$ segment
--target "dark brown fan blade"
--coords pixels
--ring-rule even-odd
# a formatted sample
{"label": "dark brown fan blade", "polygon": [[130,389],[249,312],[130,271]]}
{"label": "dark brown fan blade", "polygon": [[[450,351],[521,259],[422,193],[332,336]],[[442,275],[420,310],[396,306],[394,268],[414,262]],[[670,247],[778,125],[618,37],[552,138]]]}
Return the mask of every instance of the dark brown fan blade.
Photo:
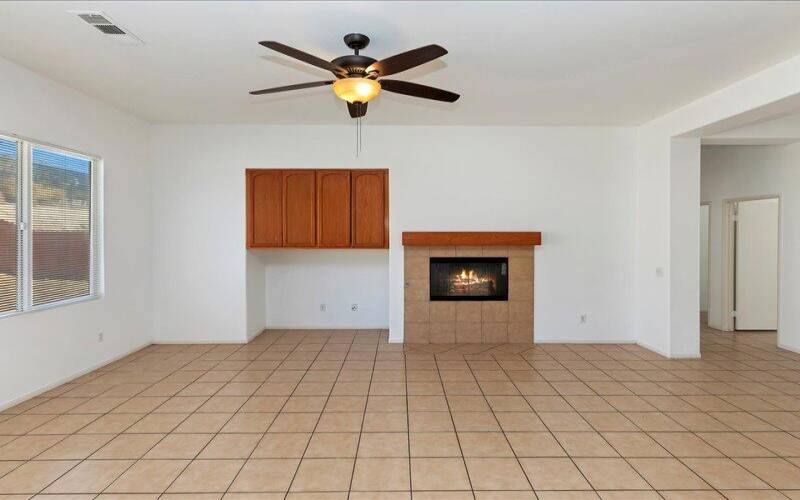
{"label": "dark brown fan blade", "polygon": [[448,102],[454,102],[460,98],[460,95],[445,90],[405,81],[386,79],[381,79],[379,82],[383,90],[410,96]]}
{"label": "dark brown fan blade", "polygon": [[319,81],[317,82],[311,82],[307,83],[290,85],[278,87],[259,90],[252,91],[248,92],[252,95],[257,95],[268,94],[286,91],[294,90],[317,87],[333,84],[333,81]]}
{"label": "dark brown fan blade", "polygon": [[336,74],[346,75],[346,70],[343,68],[318,57],[312,55],[289,46],[273,41],[263,41],[258,43],[263,46],[312,65],[332,72]]}
{"label": "dark brown fan blade", "polygon": [[367,73],[375,72],[381,77],[401,72],[428,62],[447,54],[447,50],[438,45],[432,44],[389,57],[371,64],[366,70]]}
{"label": "dark brown fan blade", "polygon": [[365,116],[367,111],[367,103],[361,103],[357,102],[355,103],[347,103],[348,110],[351,118],[357,118]]}

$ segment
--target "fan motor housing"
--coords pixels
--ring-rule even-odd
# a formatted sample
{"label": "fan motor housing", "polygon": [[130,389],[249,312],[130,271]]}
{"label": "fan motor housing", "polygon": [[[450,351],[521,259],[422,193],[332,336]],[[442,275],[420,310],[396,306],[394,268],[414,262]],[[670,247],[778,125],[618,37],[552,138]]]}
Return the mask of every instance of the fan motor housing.
{"label": "fan motor housing", "polygon": [[[361,55],[345,55],[330,61],[333,64],[341,67],[345,69],[349,76],[363,76],[367,67],[376,62],[376,59]],[[343,78],[344,76],[337,75],[338,78]]]}

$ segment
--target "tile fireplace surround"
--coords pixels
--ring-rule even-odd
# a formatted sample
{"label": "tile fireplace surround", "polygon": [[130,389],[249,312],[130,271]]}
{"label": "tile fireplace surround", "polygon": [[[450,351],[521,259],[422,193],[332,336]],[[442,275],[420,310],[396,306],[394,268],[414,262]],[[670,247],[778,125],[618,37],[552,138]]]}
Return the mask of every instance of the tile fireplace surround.
{"label": "tile fireplace surround", "polygon": [[[518,238],[491,238],[502,233],[404,233],[404,343],[438,344],[469,343],[473,344],[518,343],[532,344],[533,340],[534,248],[539,242],[538,233],[504,233],[536,235],[532,241]],[[430,257],[508,257],[508,301],[430,301]],[[425,234],[436,235],[472,235],[476,238],[424,238]],[[485,245],[446,245],[450,242],[482,242],[492,243]],[[527,243],[510,245],[497,244],[507,240],[512,243]],[[485,234],[486,238],[476,237]]]}

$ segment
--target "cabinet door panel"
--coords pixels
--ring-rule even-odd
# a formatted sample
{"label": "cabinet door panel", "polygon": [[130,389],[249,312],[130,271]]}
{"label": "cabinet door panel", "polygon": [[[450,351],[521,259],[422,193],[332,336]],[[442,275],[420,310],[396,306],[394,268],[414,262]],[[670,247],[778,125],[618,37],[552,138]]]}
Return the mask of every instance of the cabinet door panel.
{"label": "cabinet door panel", "polygon": [[352,246],[364,248],[383,248],[388,247],[387,222],[386,170],[355,170],[351,172],[352,186]]}
{"label": "cabinet door panel", "polygon": [[334,248],[349,247],[351,239],[350,232],[351,219],[350,206],[351,202],[350,195],[350,172],[346,170],[317,170],[316,176],[317,186],[317,246],[322,247],[330,247]]}
{"label": "cabinet door panel", "polygon": [[316,246],[316,199],[315,170],[283,170],[283,210],[284,216],[283,225],[284,247],[311,247]]}
{"label": "cabinet door panel", "polygon": [[283,205],[282,172],[278,170],[257,170],[248,172],[248,217],[249,225],[248,244],[252,247],[281,247],[283,242]]}

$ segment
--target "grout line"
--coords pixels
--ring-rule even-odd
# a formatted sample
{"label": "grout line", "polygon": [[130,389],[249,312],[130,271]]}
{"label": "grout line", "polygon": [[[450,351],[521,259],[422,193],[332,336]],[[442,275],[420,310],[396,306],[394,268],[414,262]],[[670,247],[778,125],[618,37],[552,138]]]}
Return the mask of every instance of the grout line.
{"label": "grout line", "polygon": [[[726,459],[738,464],[737,460],[744,457],[728,457],[716,446],[698,434],[731,433],[749,440],[753,434],[778,433],[788,437],[800,437],[795,433],[778,428],[765,419],[769,414],[787,413],[795,416],[799,411],[785,408],[778,404],[775,398],[782,397],[797,401],[796,389],[789,391],[798,382],[776,375],[782,372],[794,373],[796,361],[800,358],[778,355],[766,349],[754,348],[747,345],[731,349],[726,348],[722,343],[705,340],[703,353],[711,353],[713,359],[697,360],[667,361],[640,355],[647,352],[620,346],[614,346],[613,350],[593,347],[576,348],[569,345],[555,350],[545,348],[540,351],[547,358],[542,361],[549,361],[569,373],[577,380],[571,381],[583,385],[595,396],[605,401],[615,409],[614,413],[626,418],[628,414],[635,413],[660,415],[674,422],[683,429],[680,433],[693,436],[722,454],[721,459]],[[277,345],[293,345],[278,341],[287,335],[285,333],[271,338],[271,343],[258,342],[243,345],[232,351],[223,350],[223,358],[207,360],[216,362],[211,368],[199,370],[186,370],[182,369],[210,355],[216,357],[215,351],[223,346],[212,346],[208,349],[198,353],[191,359],[185,361],[183,365],[173,367],[168,371],[162,370],[166,375],[154,382],[140,383],[143,387],[140,391],[119,397],[122,401],[102,414],[68,413],[92,400],[102,397],[124,383],[110,385],[108,389],[101,393],[93,396],[70,396],[76,399],[82,399],[81,403],[40,423],[35,427],[3,444],[0,448],[16,441],[25,436],[46,436],[46,435],[29,434],[64,415],[100,415],[80,428],[63,436],[44,450],[40,451],[30,460],[20,461],[25,464],[33,460],[40,462],[59,459],[36,460],[35,459],[71,436],[75,435],[104,416],[111,414],[122,415],[139,415],[139,418],[117,433],[86,434],[92,436],[114,436],[85,459],[81,459],[71,468],[43,488],[46,488],[84,462],[98,459],[90,459],[91,455],[101,449],[149,416],[162,415],[184,415],[184,419],[168,432],[145,432],[136,434],[161,434],[160,438],[139,458],[132,461],[131,467],[139,461],[169,435],[175,434],[173,430],[195,414],[202,414],[198,410],[232,383],[247,383],[248,380],[237,380],[244,372],[265,370],[248,370],[264,352]],[[35,404],[26,408],[24,413],[0,413],[0,419],[4,415],[11,415],[8,419],[3,420],[0,424],[21,415],[40,415],[35,413],[26,413],[39,406],[55,399],[69,399],[68,394],[101,379],[105,376],[135,374],[154,366],[161,368],[170,359],[195,354],[190,344],[179,350],[160,349],[156,346],[151,346],[68,383],[63,385],[70,386],[65,392],[57,392],[58,387],[48,392],[49,396],[38,396]],[[495,408],[489,404],[486,391],[476,377],[470,362],[489,359],[496,363],[507,379],[516,389],[517,395],[523,398],[534,415],[540,416],[533,406],[509,374],[510,369],[505,368],[502,363],[506,360],[523,359],[536,373],[540,373],[526,356],[536,356],[537,351],[536,347],[518,351],[499,345],[489,345],[484,349],[473,352],[461,353],[456,345],[440,352],[431,352],[423,349],[407,351],[413,357],[418,353],[421,360],[428,361],[432,359],[439,379],[439,384],[444,388],[438,359],[441,355],[457,353],[466,365],[485,402],[498,424]],[[206,398],[193,412],[171,412],[157,413],[158,409],[167,404],[171,399],[206,375],[215,372],[214,368],[227,361],[237,361],[246,362],[241,368],[233,370],[236,374],[222,383],[211,395],[197,396]],[[669,397],[674,397],[691,407],[695,406],[686,398],[696,393],[685,394],[681,387],[693,387],[698,390],[697,394],[730,404],[736,409],[728,411],[706,406],[707,410],[697,408],[693,411],[680,409],[672,410],[646,398],[668,395],[651,394],[630,387],[634,383],[646,383],[667,391]],[[581,372],[589,368],[580,368],[569,362],[586,363],[618,385],[629,392],[628,396],[634,397],[647,403],[652,409],[623,412],[617,409],[607,398],[614,394],[599,394],[597,389],[590,385],[594,381],[602,384],[603,380],[596,381],[586,378],[590,375]],[[706,431],[698,430],[696,426],[687,426],[674,419],[677,415],[698,413],[715,420],[713,414],[718,416],[739,414],[774,428],[751,431],[739,425],[734,428],[722,421],[718,422],[731,430],[718,430]],[[195,460],[221,432],[224,427],[237,415],[251,412],[241,412],[241,409],[256,392],[268,382],[269,377],[279,369],[299,348],[311,334],[303,334],[289,351],[274,351],[286,353],[276,366],[268,370],[269,374],[249,396],[243,396],[245,400],[231,415],[200,451],[195,454]],[[141,396],[159,384],[179,372],[196,372],[201,373],[191,382],[187,382],[181,389],[169,396]],[[281,412],[309,372],[311,367],[328,345],[345,343],[331,342],[334,336],[328,335],[322,347],[304,370],[302,376],[277,412],[255,412],[259,413],[274,413],[275,416],[251,452],[250,457],[263,440]],[[114,410],[137,397],[167,398],[146,413],[115,413]],[[381,332],[373,352],[372,366],[365,404],[362,414],[361,431],[359,435],[354,462],[354,470],[366,418],[366,411],[380,349],[385,343]],[[399,351],[403,354],[406,405],[409,475],[410,480],[411,449],[410,442],[410,401],[407,357],[405,351]],[[578,411],[575,403],[568,400],[569,394],[562,393],[563,388],[557,388],[559,380],[548,380],[543,378],[543,383],[547,384],[573,411],[580,418],[585,419],[586,414],[611,412]],[[469,474],[449,401],[446,392],[443,391],[451,422],[454,428],[461,455],[471,487],[472,483]],[[306,446],[306,452],[333,393],[336,381],[334,381]],[[355,335],[350,341],[336,379],[340,377],[357,337]],[[768,450],[770,457],[777,458],[788,464],[793,464],[786,457],[774,452],[759,442],[754,442],[759,446]],[[611,449],[615,449],[596,426],[589,423],[593,431],[575,431],[597,434]],[[651,439],[653,434],[660,432],[656,430],[647,431],[639,424],[632,422],[638,431],[618,431],[622,432],[640,432]],[[749,403],[747,397],[762,401],[771,406],[762,411]],[[670,458],[675,460],[692,470],[684,462],[692,457],[676,457],[671,451],[664,449]],[[519,458],[511,446],[506,431],[500,426],[507,443],[520,466]],[[613,361],[622,368],[613,368],[597,364],[597,362]],[[242,461],[242,466],[228,485],[229,489],[241,471],[249,458]],[[589,353],[595,352],[604,358],[595,359],[584,357]],[[243,355],[251,355],[255,352],[259,353],[255,358],[233,359]],[[189,460],[187,465],[170,484],[171,486],[194,460]],[[631,468],[629,460],[638,457],[626,457],[619,455]],[[265,347],[259,351],[254,351],[246,346]],[[127,471],[130,467],[115,477],[112,484]],[[302,456],[295,471],[295,477],[303,460]],[[712,390],[714,384],[719,384],[721,389]],[[661,374],[671,373],[670,378],[664,378]],[[545,426],[551,436],[555,437],[549,427]],[[758,389],[767,390],[767,394],[759,393]],[[232,460],[223,458],[209,459],[203,460]],[[352,488],[354,472],[349,480]],[[255,434],[238,432],[225,434]],[[464,431],[468,432],[495,432],[493,431]],[[9,474],[17,469],[11,469],[4,474]],[[566,453],[560,442],[556,440],[562,450]],[[568,353],[566,358],[558,353]],[[670,384],[682,384],[680,388]],[[174,460],[172,459],[147,459],[151,460]],[[126,367],[136,369],[127,371]],[[745,397],[737,399],[737,395]],[[737,374],[737,378],[730,377]],[[765,396],[772,396],[771,400]]]}
{"label": "grout line", "polygon": [[[365,396],[360,429],[357,440],[355,452],[353,459],[353,466],[351,470],[351,475],[348,490],[348,500],[352,493],[352,490],[358,458],[360,448],[361,438],[364,432],[364,425],[366,420],[367,406],[368,408],[371,389],[377,362],[377,354],[379,351],[380,337],[377,344],[376,344],[374,356],[372,362],[372,369],[370,374],[370,378]],[[350,348],[352,350],[352,343]],[[350,351],[348,349],[348,356]]]}
{"label": "grout line", "polygon": [[[47,484],[36,493],[40,494],[45,490],[70,472],[80,466],[81,464],[90,459],[91,455],[92,455],[119,437],[125,434],[125,431],[129,429],[151,414],[153,410],[144,414],[135,413],[135,415],[142,415],[140,418],[133,422],[105,444],[90,454],[87,458],[79,460],[75,465],[64,472],[55,479]],[[129,396],[126,400],[107,412],[96,418],[90,422],[71,433],[66,436],[78,435],[80,431],[89,426],[96,421],[106,416],[113,414],[113,410],[123,405],[151,387],[169,376],[170,375],[165,375],[145,388]],[[104,488],[104,490],[132,467],[134,466],[139,459],[134,459],[129,467],[116,476],[112,482]],[[133,362],[137,359],[145,357],[146,353],[141,356],[122,365],[124,366]],[[159,441],[148,449],[148,451],[159,442],[170,433],[164,433],[164,434]],[[100,397],[107,392],[111,391],[116,385],[100,394],[95,397]],[[115,369],[109,370],[107,374],[112,373],[119,370],[120,366]],[[34,429],[35,430],[56,419],[54,418]],[[98,375],[98,377],[94,377],[88,381],[90,381],[103,376],[104,375]],[[116,413],[119,414],[127,414],[125,413]],[[124,384],[116,384],[119,385],[126,385]],[[68,391],[66,394],[73,391]],[[53,447],[51,446],[48,450]],[[169,373],[174,373],[174,371]]]}
{"label": "grout line", "polygon": [[[473,498],[474,500],[475,496],[474,487],[472,483],[472,479],[469,473],[469,470],[466,465],[466,461],[458,431],[456,427],[449,400],[447,396],[441,376],[441,372],[436,355],[433,355],[433,361],[437,374],[439,382],[442,387],[442,394],[446,404],[451,423],[453,426],[453,432],[456,438],[456,441],[459,447],[460,458],[465,471]],[[478,385],[476,380],[474,384]],[[409,430],[409,437],[410,435],[410,428]],[[474,379],[474,373],[473,375],[473,381]]]}
{"label": "grout line", "polygon": [[[194,458],[188,460],[186,466],[181,469],[181,470],[159,495],[158,498],[162,498],[175,483],[183,474],[198,458],[202,452],[207,448],[210,443],[214,441],[224,428],[236,414],[236,412],[232,412],[230,417],[224,422],[216,432],[212,433],[211,439],[196,453]],[[199,413],[198,410],[212,399],[223,389],[237,376],[242,373],[245,369],[252,361],[251,359],[244,368],[238,370],[236,374],[223,384],[211,395],[193,412],[192,412],[173,428],[173,431],[184,422],[192,415]],[[242,351],[248,344],[244,344],[221,360],[216,360],[217,362],[214,367],[218,366],[223,361],[227,361],[232,356],[238,352]],[[189,384],[195,383],[204,376],[202,375]],[[245,404],[243,403],[237,408],[240,409]],[[213,370],[207,370],[204,375],[212,371]],[[212,352],[216,347],[208,351],[208,352]],[[142,460],[146,453],[144,454],[140,460]],[[223,372],[228,370],[219,370]],[[106,489],[111,486],[112,482]],[[185,367],[192,363],[188,363]],[[171,430],[168,434],[172,434]]]}
{"label": "grout line", "polygon": [[408,452],[408,475],[409,479],[408,484],[411,500],[413,500],[414,492],[413,488],[412,467],[412,458],[411,439],[410,407],[408,389],[408,358],[407,358],[404,344],[402,353],[403,359],[403,375],[405,390],[406,412],[406,429]]}
{"label": "grout line", "polygon": [[[354,338],[348,344],[348,348],[344,355],[336,377],[333,382],[317,419],[312,430],[309,434],[309,439],[299,459],[295,470],[284,494],[284,499],[288,496],[295,479],[316,432],[318,425],[324,414],[327,405],[334,390],[339,377],[340,377],[346,363],[347,357],[352,349]],[[328,336],[323,345],[310,363],[302,377],[277,413],[278,416],[288,403],[314,363],[318,360],[320,355],[324,350],[327,345],[332,344],[330,341],[331,336]],[[308,337],[305,334],[298,343],[295,349]],[[269,428],[262,438],[263,440],[269,431]],[[270,424],[271,428],[275,421]]]}

